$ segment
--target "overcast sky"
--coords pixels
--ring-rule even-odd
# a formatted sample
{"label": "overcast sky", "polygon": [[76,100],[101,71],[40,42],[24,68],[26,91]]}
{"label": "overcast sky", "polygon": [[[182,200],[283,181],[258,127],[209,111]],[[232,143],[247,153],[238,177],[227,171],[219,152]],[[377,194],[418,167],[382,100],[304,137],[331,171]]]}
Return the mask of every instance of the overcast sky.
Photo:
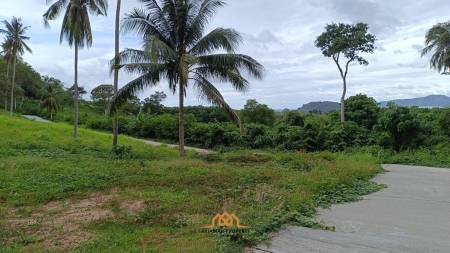
{"label": "overcast sky", "polygon": [[[447,0],[432,0],[420,1],[398,0],[228,0],[226,7],[220,10],[210,26],[219,27],[234,28],[243,34],[245,41],[239,51],[253,57],[262,63],[267,70],[263,81],[251,80],[251,90],[245,94],[235,92],[226,84],[217,84],[225,97],[234,108],[241,108],[247,99],[253,98],[274,108],[297,108],[305,103],[313,101],[338,101],[341,94],[341,81],[336,67],[331,60],[322,56],[320,51],[314,47],[314,40],[322,32],[325,25],[332,22],[345,22],[349,23],[366,22],[378,39],[375,54],[367,57],[370,63],[368,67],[351,66],[349,77],[349,95],[364,93],[380,101],[398,98],[409,98],[434,94],[450,95],[450,76],[442,76],[428,68],[427,58],[421,58],[419,51],[423,48],[424,34],[434,24],[450,20],[450,6]],[[42,15],[46,9],[45,0],[1,0],[0,19],[9,19],[13,16],[21,17],[26,24],[32,26],[29,34],[32,38],[29,44],[33,50],[33,54],[27,54],[24,58],[39,72],[62,80],[67,87],[73,84],[73,51],[65,44],[59,45],[59,32],[61,21],[51,22],[51,29],[44,29]],[[91,49],[82,51],[80,55],[80,84],[89,91],[100,83],[113,83],[106,64],[113,56],[114,45],[113,34],[115,1],[110,0],[109,17],[96,17],[91,19],[94,36],[94,44]],[[140,37],[130,34],[122,38],[122,48],[137,48],[140,44]],[[122,0],[124,13],[141,6],[137,0]],[[167,92],[165,82],[157,88],[145,91],[140,97],[145,97],[157,90]],[[188,104],[202,104],[194,93],[189,93]],[[176,105],[176,96],[169,96],[166,105]],[[120,85],[123,85],[133,77],[121,75]]]}

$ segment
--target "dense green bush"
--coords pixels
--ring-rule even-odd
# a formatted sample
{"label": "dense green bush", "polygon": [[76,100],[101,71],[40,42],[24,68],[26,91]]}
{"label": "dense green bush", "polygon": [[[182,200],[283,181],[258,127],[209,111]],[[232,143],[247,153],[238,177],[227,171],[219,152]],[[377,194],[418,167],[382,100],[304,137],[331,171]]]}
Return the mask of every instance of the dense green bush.
{"label": "dense green bush", "polygon": [[275,111],[270,108],[267,105],[258,103],[256,100],[248,100],[242,111],[241,109],[241,116],[243,121],[247,124],[261,124],[271,126],[275,123]]}
{"label": "dense green bush", "polygon": [[358,94],[349,98],[345,101],[346,111],[346,116],[347,120],[357,123],[359,125],[368,129],[372,129],[377,122],[379,116],[378,116],[380,109],[377,103],[374,99],[362,94]]}
{"label": "dense green bush", "polygon": [[86,127],[97,130],[108,131],[112,131],[112,121],[110,118],[104,117],[100,117],[96,118],[91,118],[86,121]]}
{"label": "dense green bush", "polygon": [[288,125],[293,126],[303,127],[305,122],[305,118],[302,114],[302,113],[294,111],[290,111],[286,112],[282,120],[283,123]]}
{"label": "dense green bush", "polygon": [[390,105],[382,114],[379,120],[379,125],[380,129],[386,131],[390,136],[391,140],[391,144],[394,149],[398,151],[404,149],[411,148],[415,148],[419,146],[421,141],[420,135],[421,127],[420,123],[416,116],[410,108]]}
{"label": "dense green bush", "polygon": [[[357,95],[346,100],[348,122],[340,123],[338,111],[322,114],[307,113],[286,110],[277,114],[265,105],[260,104],[254,100],[250,100],[240,114],[244,117],[245,129],[242,135],[236,126],[220,108],[197,106],[186,107],[185,131],[187,145],[224,150],[236,148],[270,149],[304,151],[320,151],[325,150],[338,151],[369,146],[376,146],[389,150],[414,152],[414,149],[427,150],[449,142],[450,132],[450,109],[441,109],[411,108],[392,106],[385,108],[379,108],[374,100],[364,95]],[[178,139],[178,108],[163,107],[156,113],[152,110],[145,112],[143,103],[134,98],[119,118],[119,129],[120,133],[141,138],[161,140],[167,142],[176,143]],[[112,122],[110,118],[105,116],[103,108],[95,103],[87,101],[80,101],[80,124],[93,129],[110,132]],[[18,104],[22,114],[33,114],[45,117],[45,111],[41,110],[38,100],[27,99]],[[73,120],[73,113],[70,102],[54,117],[56,121],[64,121],[71,124]]]}
{"label": "dense green bush", "polygon": [[338,151],[343,150],[350,147],[359,146],[370,145],[372,144],[370,139],[368,130],[360,126],[354,122],[343,122],[345,123],[340,123],[332,126],[329,133],[327,140],[327,149],[334,151]]}

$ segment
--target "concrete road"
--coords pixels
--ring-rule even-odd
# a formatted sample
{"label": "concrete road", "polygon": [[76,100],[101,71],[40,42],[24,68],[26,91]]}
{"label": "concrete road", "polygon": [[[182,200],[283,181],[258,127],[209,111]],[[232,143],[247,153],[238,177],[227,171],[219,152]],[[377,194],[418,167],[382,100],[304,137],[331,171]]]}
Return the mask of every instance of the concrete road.
{"label": "concrete road", "polygon": [[382,191],[368,196],[362,201],[354,203],[334,206],[329,210],[320,211],[320,218],[325,224],[336,226],[336,232],[331,232],[294,227],[290,227],[273,238],[270,246],[262,245],[249,252],[262,253],[266,252],[283,253],[399,253],[450,253],[450,169],[392,165],[383,165],[388,172],[378,176],[375,181],[389,186]]}

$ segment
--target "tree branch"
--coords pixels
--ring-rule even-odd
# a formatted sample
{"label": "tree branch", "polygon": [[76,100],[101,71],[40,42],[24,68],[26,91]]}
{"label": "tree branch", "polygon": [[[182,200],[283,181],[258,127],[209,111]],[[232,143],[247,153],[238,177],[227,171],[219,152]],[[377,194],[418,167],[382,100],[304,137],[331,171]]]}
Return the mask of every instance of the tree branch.
{"label": "tree branch", "polygon": [[333,55],[332,57],[338,68],[340,72],[342,78],[344,79],[346,75],[344,75],[343,69],[341,67],[339,61],[339,56],[340,56],[338,53],[337,55]]}

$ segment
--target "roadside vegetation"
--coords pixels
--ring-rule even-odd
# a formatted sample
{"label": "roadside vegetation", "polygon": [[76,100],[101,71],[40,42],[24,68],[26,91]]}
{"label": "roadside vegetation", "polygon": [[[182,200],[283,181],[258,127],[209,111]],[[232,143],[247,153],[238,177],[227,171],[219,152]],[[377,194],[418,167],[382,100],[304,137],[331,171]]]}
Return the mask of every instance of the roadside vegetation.
{"label": "roadside vegetation", "polygon": [[[236,53],[243,38],[232,28],[209,29],[208,24],[225,2],[217,0],[140,0],[143,9],[135,9],[121,18],[120,14],[121,0],[116,0],[115,55],[111,62],[111,73],[115,73],[113,84],[100,84],[89,93],[78,81],[78,51],[94,44],[89,15],[106,16],[107,0],[53,0],[43,18],[47,22],[63,17],[60,39],[74,48],[74,86],[68,87],[56,78],[39,74],[20,57],[26,52],[31,52],[26,34],[29,27],[18,18],[3,22],[0,32],[3,36],[0,62],[0,133],[0,252],[239,252],[269,238],[270,234],[288,224],[334,230],[315,220],[316,209],[328,207],[333,204],[359,200],[364,195],[380,190],[383,186],[370,182],[371,178],[382,171],[380,163],[398,163],[450,167],[450,108],[433,108],[401,107],[394,104],[382,107],[371,97],[361,94],[347,98],[347,79],[351,78],[350,70],[353,64],[368,65],[365,55],[375,53],[376,36],[370,33],[367,24],[329,24],[315,42],[325,56],[333,59],[339,70],[343,84],[340,111],[311,111],[289,110],[277,111],[253,99],[248,100],[243,110],[235,110],[227,103],[217,87],[221,83],[229,83],[235,91],[244,92],[251,87],[246,77],[263,78],[264,66],[249,56]],[[431,54],[431,67],[443,74],[448,74],[450,45],[449,23],[435,25],[427,34],[423,56]],[[236,214],[248,228],[244,231],[220,234],[202,230],[215,215],[226,211]],[[159,91],[141,100],[136,93],[163,83],[168,84],[171,91],[179,97],[179,107],[164,107],[165,94]],[[133,33],[142,41],[142,48],[119,51],[120,30]],[[187,88],[192,89],[213,106],[184,106]],[[156,140],[180,145],[178,150],[164,146],[153,147],[131,137]],[[120,70],[136,76],[134,80],[118,89]],[[21,118],[20,114],[42,116],[53,123],[32,122]],[[184,150],[185,145],[215,150],[207,155]]]}
{"label": "roadside vegetation", "polygon": [[[237,149],[267,149],[277,151],[294,151],[315,152],[319,151],[342,152],[350,152],[364,150],[387,163],[399,163],[445,167],[450,167],[450,161],[447,155],[450,148],[450,108],[410,108],[391,105],[386,108],[381,108],[374,99],[363,95],[357,95],[346,99],[346,122],[340,123],[338,112],[302,112],[295,110],[276,111],[254,100],[249,100],[244,108],[237,112],[246,124],[242,135],[239,129],[219,107],[185,107],[186,145],[221,151],[229,151]],[[158,92],[143,101],[136,99],[129,102],[122,110],[119,127],[120,133],[140,138],[157,140],[169,143],[177,143],[178,137],[177,131],[178,109],[162,106],[165,94]],[[80,105],[81,124],[88,128],[107,132],[111,131],[111,118],[104,115],[103,103],[97,99],[92,102],[83,100]],[[39,107],[37,102],[29,101],[23,114],[33,114],[49,118],[47,110]],[[70,104],[54,116],[55,121],[71,123],[72,119]]]}
{"label": "roadside vegetation", "polygon": [[[255,151],[251,150],[201,156],[190,152],[184,160],[178,159],[177,150],[163,147],[156,148],[125,137],[121,137],[125,146],[117,148],[112,152],[110,147],[111,135],[84,129],[80,129],[78,142],[72,139],[70,125],[61,123],[47,124],[1,115],[0,117],[0,137],[5,141],[0,144],[1,167],[0,200],[1,223],[0,244],[1,252],[30,252],[66,250],[71,249],[75,252],[101,252],[105,251],[136,252],[179,252],[180,248],[185,252],[235,252],[245,246],[251,245],[267,238],[268,234],[289,223],[315,227],[320,225],[314,219],[315,208],[333,203],[358,200],[359,196],[380,188],[366,182],[381,170],[377,160],[367,155],[340,155],[327,152],[315,153]],[[225,210],[236,213],[245,225],[251,226],[248,232],[232,236],[221,236],[200,231],[202,226],[209,224],[213,216]]]}

